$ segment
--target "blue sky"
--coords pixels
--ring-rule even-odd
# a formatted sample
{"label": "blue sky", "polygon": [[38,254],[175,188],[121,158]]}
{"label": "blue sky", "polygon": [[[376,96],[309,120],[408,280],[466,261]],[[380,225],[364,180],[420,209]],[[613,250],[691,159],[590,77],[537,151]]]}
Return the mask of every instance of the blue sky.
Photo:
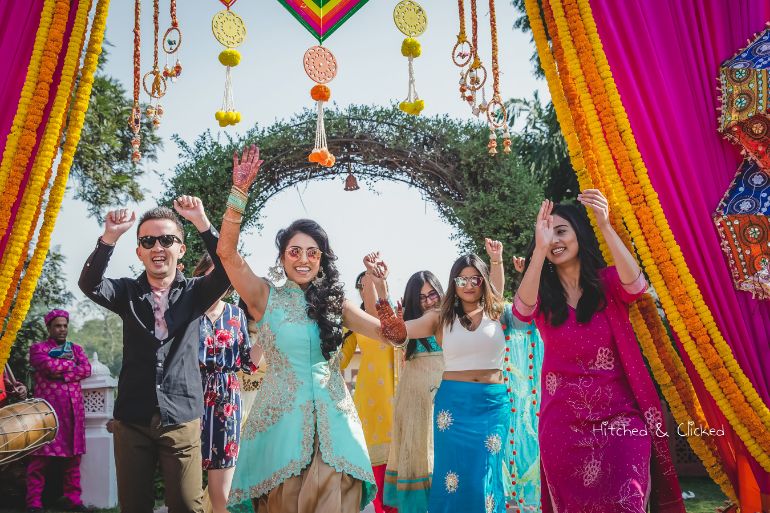
{"label": "blue sky", "polygon": [[[155,171],[167,175],[176,163],[178,149],[169,137],[175,133],[188,142],[207,129],[240,133],[256,123],[269,124],[313,105],[308,92],[313,83],[304,73],[301,57],[316,41],[276,0],[239,0],[232,9],[244,18],[248,32],[246,42],[239,48],[243,61],[233,71],[235,101],[244,118],[240,125],[220,130],[213,116],[220,106],[224,84],[224,69],[216,59],[222,47],[211,34],[211,18],[223,6],[216,0],[178,0],[177,13],[183,35],[181,51],[182,75],[162,100],[165,112],[159,132],[165,144],[157,164],[148,165],[142,185],[147,191],[147,201],[125,206],[141,212],[155,205],[162,184]],[[380,250],[390,265],[392,295],[399,297],[409,276],[418,270],[431,269],[445,284],[451,264],[459,255],[452,228],[441,220],[432,204],[421,199],[419,192],[403,184],[384,181],[352,193],[343,191],[345,173],[342,168],[337,181],[309,181],[276,195],[263,211],[263,231],[244,234],[243,239],[250,254],[248,261],[257,274],[264,275],[276,256],[273,240],[276,232],[300,216],[315,219],[326,229],[339,260],[338,265],[350,298],[356,298],[352,283],[362,266],[362,258],[368,251]],[[405,98],[407,91],[407,60],[399,53],[403,36],[393,24],[394,0],[371,0],[324,43],[336,56],[340,72],[330,84],[333,102],[342,107],[351,104],[389,105]],[[458,96],[459,69],[449,60],[458,30],[457,4],[450,0],[422,0],[429,19],[427,31],[419,37],[424,52],[415,62],[417,89],[427,105],[422,115],[448,115],[464,119],[473,118],[468,107]],[[533,48],[527,36],[510,28],[516,14],[509,2],[497,0],[501,77],[501,92],[504,97],[531,97],[536,89],[544,101],[549,97],[545,83],[534,78],[529,60]],[[81,268],[103,228],[87,216],[85,205],[67,195],[52,240],[67,258],[65,272],[78,301],[84,298],[75,285]],[[112,44],[106,71],[132,89],[133,1],[112,0],[106,37]],[[138,269],[133,237],[126,235],[118,244],[106,276],[134,275],[131,266]],[[142,69],[145,73],[152,66],[152,1],[142,0]],[[489,62],[489,13],[486,1],[479,1],[479,21],[482,59]],[[169,25],[168,1],[161,2],[160,37]],[[160,68],[166,63],[161,50]]]}

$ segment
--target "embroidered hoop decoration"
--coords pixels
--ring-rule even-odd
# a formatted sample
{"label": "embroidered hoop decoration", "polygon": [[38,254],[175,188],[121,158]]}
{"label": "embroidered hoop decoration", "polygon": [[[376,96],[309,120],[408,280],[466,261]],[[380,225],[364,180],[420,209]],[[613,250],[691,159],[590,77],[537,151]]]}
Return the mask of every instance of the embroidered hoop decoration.
{"label": "embroidered hoop decoration", "polygon": [[241,60],[241,54],[235,48],[241,45],[245,41],[247,33],[244,19],[229,9],[237,0],[219,0],[227,9],[216,13],[212,19],[212,32],[216,40],[227,48],[218,55],[219,62],[226,67],[225,82],[225,88],[221,108],[215,114],[215,118],[218,122],[220,127],[224,127],[237,124],[241,121],[241,113],[235,109],[231,74],[232,68],[238,65]]}
{"label": "embroidered hoop decoration", "polygon": [[[240,46],[245,41],[247,33],[245,23],[241,17],[229,9],[217,12],[212,19],[212,31],[217,41],[227,48],[234,48]],[[230,2],[230,6],[235,2]]]}
{"label": "embroidered hoop decoration", "polygon": [[395,24],[400,31],[405,35],[409,37],[417,37],[424,33],[427,27],[427,15],[422,7],[416,2],[412,0],[403,0],[396,5],[393,16]]}
{"label": "embroidered hoop decoration", "polygon": [[427,16],[423,8],[413,0],[401,0],[394,9],[393,16],[396,27],[406,36],[401,45],[401,52],[403,56],[408,58],[408,90],[406,99],[399,103],[399,109],[407,114],[416,116],[420,114],[425,106],[425,102],[420,98],[416,88],[416,83],[414,69],[414,59],[420,57],[422,51],[420,42],[415,38],[424,33],[427,26]]}
{"label": "embroidered hoop decoration", "polygon": [[317,119],[314,147],[308,157],[308,161],[324,167],[332,167],[336,162],[336,158],[328,149],[325,129],[323,104],[330,99],[331,91],[326,84],[336,77],[338,69],[336,59],[330,50],[319,45],[308,48],[303,57],[303,63],[305,71],[309,78],[316,83],[310,91],[311,98],[316,101]]}
{"label": "embroidered hoop decoration", "polygon": [[329,82],[336,77],[338,68],[336,59],[330,50],[322,46],[317,45],[308,49],[305,53],[303,59],[304,69],[309,78],[315,82],[320,84],[324,84]]}

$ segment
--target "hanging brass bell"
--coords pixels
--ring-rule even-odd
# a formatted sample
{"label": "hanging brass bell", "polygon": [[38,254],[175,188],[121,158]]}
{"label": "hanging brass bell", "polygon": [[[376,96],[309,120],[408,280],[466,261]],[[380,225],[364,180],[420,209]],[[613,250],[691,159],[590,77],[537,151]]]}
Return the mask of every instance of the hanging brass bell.
{"label": "hanging brass bell", "polygon": [[344,190],[347,191],[354,191],[360,189],[359,185],[358,185],[356,177],[351,173],[350,172],[346,178]]}

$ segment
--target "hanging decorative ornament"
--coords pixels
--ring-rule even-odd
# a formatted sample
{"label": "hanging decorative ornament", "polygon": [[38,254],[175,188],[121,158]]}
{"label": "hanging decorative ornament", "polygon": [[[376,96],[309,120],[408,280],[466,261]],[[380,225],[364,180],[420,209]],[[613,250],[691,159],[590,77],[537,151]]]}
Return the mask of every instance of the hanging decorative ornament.
{"label": "hanging decorative ornament", "polygon": [[[473,54],[473,48],[467,38],[466,31],[465,21],[464,0],[458,0],[459,30],[456,43],[452,50],[452,60],[455,65],[461,68],[461,69],[470,64]],[[464,73],[460,73],[462,78]]]}
{"label": "hanging decorative ornament", "polygon": [[496,17],[494,0],[489,0],[491,37],[492,39],[492,62],[493,94],[492,99],[486,109],[487,120],[490,128],[490,133],[488,147],[489,155],[497,155],[497,130],[503,129],[503,151],[506,155],[511,153],[511,141],[506,109],[503,103],[499,88],[499,70],[498,47]]}
{"label": "hanging decorative ornament", "polygon": [[[478,54],[478,29],[477,6],[477,0],[470,0],[471,9],[472,41],[470,47],[472,55],[468,69],[461,73],[460,88],[461,98],[469,103],[473,113],[476,117],[485,112],[487,108],[487,104],[485,92],[483,88],[487,80],[487,71]],[[479,90],[481,98],[477,105]]]}
{"label": "hanging decorative ornament", "polygon": [[140,87],[140,22],[141,0],[135,0],[134,27],[133,31],[134,35],[133,62],[133,104],[131,114],[129,120],[129,126],[133,134],[131,142],[132,150],[131,157],[132,163],[138,163],[141,158],[140,150],[141,108],[139,103]]}
{"label": "hanging decorative ornament", "polygon": [[427,25],[427,16],[423,8],[413,0],[402,0],[396,5],[393,15],[395,24],[402,33],[407,36],[403,41],[401,47],[401,54],[408,58],[408,77],[409,77],[407,98],[399,104],[399,109],[410,115],[419,115],[424,108],[425,104],[424,100],[420,99],[416,89],[413,63],[414,59],[421,55],[421,45],[416,38],[425,32]]}
{"label": "hanging decorative ornament", "polygon": [[[172,83],[176,82],[182,71],[182,67],[178,53],[182,42],[182,34],[179,28],[176,13],[176,0],[170,0],[170,11],[171,25],[166,31],[163,37],[163,49],[165,54],[166,62],[163,71],[163,77],[169,79]],[[175,62],[173,66],[170,66],[170,57],[175,56]]]}
{"label": "hanging decorative ornament", "polygon": [[159,0],[154,0],[153,23],[154,21],[154,55],[153,68],[142,77],[142,84],[145,91],[151,98],[150,103],[146,110],[146,115],[152,119],[153,126],[158,127],[164,111],[159,99],[165,95],[167,88],[167,83],[165,78],[159,68],[158,62],[159,44]]}
{"label": "hanging decorative ornament", "polygon": [[350,161],[348,163],[348,174],[345,181],[344,191],[352,191],[359,190],[360,188],[357,182],[356,178],[352,173],[352,165]]}
{"label": "hanging decorative ornament", "polygon": [[212,31],[215,37],[226,49],[219,54],[219,62],[226,67],[225,84],[225,89],[221,109],[214,115],[220,127],[236,124],[241,121],[241,113],[235,110],[232,87],[231,68],[238,65],[241,59],[241,55],[235,48],[239,46],[246,40],[246,28],[243,19],[229,9],[237,0],[219,0],[227,8],[219,12],[212,18]]}
{"label": "hanging decorative ornament", "polygon": [[331,92],[329,87],[325,84],[331,81],[337,74],[337,62],[331,51],[319,44],[310,48],[305,52],[303,60],[305,72],[316,84],[311,90],[311,98],[317,102],[317,117],[316,134],[314,147],[308,157],[309,162],[313,162],[325,167],[331,167],[336,163],[336,158],[328,149],[324,121],[324,111],[323,104],[330,99]]}

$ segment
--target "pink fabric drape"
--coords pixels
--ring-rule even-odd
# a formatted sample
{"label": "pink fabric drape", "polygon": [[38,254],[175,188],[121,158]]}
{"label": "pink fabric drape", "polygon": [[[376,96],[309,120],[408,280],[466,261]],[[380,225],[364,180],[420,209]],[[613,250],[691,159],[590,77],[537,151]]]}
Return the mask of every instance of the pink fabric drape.
{"label": "pink fabric drape", "polygon": [[[24,191],[28,183],[39,145],[44,134],[50,113],[60,84],[61,74],[78,6],[80,0],[71,0],[69,14],[57,65],[49,90],[48,102],[44,110],[42,121],[38,127],[36,141],[26,168],[25,174],[21,182],[17,196],[11,211],[8,228],[4,236],[0,241],[0,256],[4,254],[12,228],[18,213]],[[4,107],[8,106],[7,113],[4,109],[3,116],[9,116],[8,124],[3,139],[3,146],[17,110],[19,99],[34,44],[34,40],[40,21],[40,12],[42,8],[42,1],[36,1],[29,4],[41,4],[35,16],[27,16],[27,28],[32,34],[28,41],[28,48],[15,48],[15,54],[13,46],[9,45],[8,62],[26,56],[27,60],[13,63],[15,68],[9,69],[10,74],[20,74],[22,78],[18,79],[18,90],[15,96],[10,95],[11,91],[4,91],[0,101]],[[13,21],[4,17],[0,19],[0,26],[10,23],[10,31],[15,32]],[[5,64],[4,55],[0,54]],[[19,2],[10,2],[11,5]],[[9,5],[2,9],[7,10]],[[5,48],[0,48],[1,52]],[[0,118],[0,122],[5,120]],[[3,16],[7,14],[3,12]]]}
{"label": "pink fabric drape", "polygon": [[0,4],[0,152],[4,149],[6,140],[14,117],[25,78],[28,64],[30,59],[43,5],[43,0],[31,0],[20,2],[7,1]]}
{"label": "pink fabric drape", "polygon": [[[770,404],[770,302],[753,300],[749,293],[736,291],[711,217],[740,164],[739,152],[717,133],[717,77],[720,64],[730,57],[770,20],[770,2],[766,0],[636,0],[613,1],[592,0],[591,4],[603,44],[624,105],[652,182],[676,239],[723,336],[727,339],[739,363],[766,404]],[[770,479],[752,459],[754,474],[765,494],[770,492]],[[724,460],[731,466],[746,450],[732,437],[735,454],[730,455],[722,443]],[[712,403],[704,405],[712,423],[721,417]],[[709,403],[699,379],[693,379],[704,401]]]}

